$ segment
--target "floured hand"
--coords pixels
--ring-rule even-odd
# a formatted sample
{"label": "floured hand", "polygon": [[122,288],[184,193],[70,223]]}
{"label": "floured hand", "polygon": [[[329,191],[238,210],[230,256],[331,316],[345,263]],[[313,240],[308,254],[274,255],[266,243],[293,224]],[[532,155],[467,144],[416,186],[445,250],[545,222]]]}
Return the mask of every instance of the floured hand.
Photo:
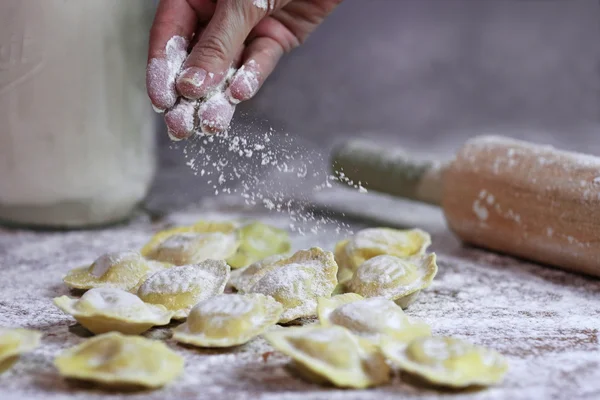
{"label": "floured hand", "polygon": [[281,56],[299,45],[342,0],[161,0],[151,31],[147,73],[147,92],[156,111],[165,113],[165,119],[171,138],[177,140],[188,138],[197,131],[207,134],[214,134],[227,130],[237,104],[253,97],[274,69]]}

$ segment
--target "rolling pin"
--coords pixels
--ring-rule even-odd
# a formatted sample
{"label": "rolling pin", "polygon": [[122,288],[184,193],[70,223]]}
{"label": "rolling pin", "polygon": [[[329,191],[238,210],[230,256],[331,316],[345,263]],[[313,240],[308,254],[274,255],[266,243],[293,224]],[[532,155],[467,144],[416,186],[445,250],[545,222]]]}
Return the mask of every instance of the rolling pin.
{"label": "rolling pin", "polygon": [[442,163],[429,160],[419,160],[404,151],[357,140],[347,142],[333,151],[332,168],[342,179],[361,183],[364,188],[442,207],[448,226],[462,241],[480,247],[568,270],[600,277],[600,157],[558,150],[550,146],[543,146],[498,136],[480,136],[465,143],[452,160]]}

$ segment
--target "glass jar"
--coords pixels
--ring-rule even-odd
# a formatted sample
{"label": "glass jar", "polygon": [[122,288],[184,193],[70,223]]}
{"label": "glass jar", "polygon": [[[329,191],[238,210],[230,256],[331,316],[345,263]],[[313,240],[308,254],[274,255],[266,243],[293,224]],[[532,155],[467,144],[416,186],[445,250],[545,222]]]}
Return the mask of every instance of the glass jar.
{"label": "glass jar", "polygon": [[0,220],[5,223],[34,227],[71,228],[110,224],[127,218],[147,193],[155,169],[154,138],[154,118],[145,90],[145,70],[148,34],[154,11],[154,2],[145,0],[1,0],[0,5]]}

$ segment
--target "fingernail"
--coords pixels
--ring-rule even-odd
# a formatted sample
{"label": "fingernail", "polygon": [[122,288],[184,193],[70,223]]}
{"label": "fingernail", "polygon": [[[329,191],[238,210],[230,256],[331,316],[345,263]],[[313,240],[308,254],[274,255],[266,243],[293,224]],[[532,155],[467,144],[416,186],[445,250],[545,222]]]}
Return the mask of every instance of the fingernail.
{"label": "fingernail", "polygon": [[195,67],[187,67],[178,77],[176,85],[178,92],[183,96],[187,98],[196,100],[204,96],[205,92],[204,84],[207,76],[207,71],[201,68]]}
{"label": "fingernail", "polygon": [[170,138],[176,141],[186,139],[194,133],[195,129],[195,120],[196,108],[198,104],[196,101],[190,101],[182,99],[181,101],[165,114],[165,120]]}
{"label": "fingernail", "polygon": [[235,105],[232,105],[225,97],[223,93],[218,93],[213,96],[201,104],[198,111],[199,123],[201,131],[205,134],[211,135],[217,133],[223,132],[227,130],[232,119],[235,109]]}
{"label": "fingernail", "polygon": [[233,104],[238,104],[239,102],[247,100],[254,96],[258,90],[259,84],[259,78],[258,65],[251,59],[247,64],[241,67],[234,75],[225,93],[229,101]]}

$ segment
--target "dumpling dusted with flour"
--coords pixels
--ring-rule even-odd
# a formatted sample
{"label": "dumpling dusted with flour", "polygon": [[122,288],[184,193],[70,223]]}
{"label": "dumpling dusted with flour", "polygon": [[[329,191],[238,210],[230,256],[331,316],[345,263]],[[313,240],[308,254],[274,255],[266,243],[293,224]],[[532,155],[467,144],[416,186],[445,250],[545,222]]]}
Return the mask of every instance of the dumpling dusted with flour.
{"label": "dumpling dusted with flour", "polygon": [[382,297],[393,300],[402,307],[405,308],[413,302],[420,291],[429,286],[437,273],[436,254],[431,254],[426,256],[407,259],[386,255],[374,257],[363,263],[354,274],[352,278],[346,285],[350,291],[366,297]]}
{"label": "dumpling dusted with flour", "polygon": [[282,311],[282,306],[270,297],[259,294],[249,294],[245,295],[235,294],[223,294],[200,302],[192,309],[186,322],[174,330],[173,338],[177,341],[202,347],[229,347],[243,344],[262,333],[268,328],[277,323]]}
{"label": "dumpling dusted with flour", "polygon": [[158,247],[168,239],[176,235],[186,233],[218,233],[229,234],[234,232],[237,227],[233,222],[221,221],[200,221],[192,225],[186,226],[180,226],[164,230],[157,233],[145,244],[141,250],[141,254],[145,257],[152,258],[152,254],[156,251]]}
{"label": "dumpling dusted with flour", "polygon": [[203,300],[223,293],[230,274],[230,268],[224,260],[206,260],[194,265],[180,266],[155,273],[142,284],[137,295],[146,303],[162,305],[174,313],[173,318],[178,319],[185,319],[194,305]]}
{"label": "dumpling dusted with flour", "polygon": [[390,370],[385,359],[376,346],[360,338],[353,335],[346,329],[340,326],[316,327],[309,327],[289,328],[264,334],[265,339],[276,349],[292,358],[297,372],[307,380],[319,383],[331,383],[338,387],[353,388],[365,388],[380,385],[390,381]]}
{"label": "dumpling dusted with flour", "polygon": [[289,237],[286,231],[259,222],[255,222],[246,225],[238,229],[237,232],[240,239],[240,245],[234,255],[226,260],[232,268],[240,268],[248,265],[270,256],[286,253],[290,250],[291,244]]}
{"label": "dumpling dusted with flour", "polygon": [[360,231],[350,238],[340,242],[336,245],[335,253],[335,257],[340,269],[339,274],[340,281],[347,281],[358,268],[366,261],[374,257],[382,255],[389,255],[403,258],[423,255],[431,243],[431,239],[429,234],[419,229],[405,230],[400,230],[388,228],[369,228]]}
{"label": "dumpling dusted with flour", "polygon": [[366,339],[375,344],[379,343],[383,337],[392,337],[396,340],[407,343],[418,337],[431,336],[431,328],[422,321],[410,319],[397,304],[390,300],[380,297],[365,299],[359,295],[351,293],[332,297],[319,299],[318,309],[319,319],[322,325],[337,325],[345,327],[353,333]]}
{"label": "dumpling dusted with flour", "polygon": [[39,346],[41,336],[42,336],[41,332],[27,329],[17,328],[4,328],[0,327],[0,373],[1,373],[9,369],[18,359],[21,354],[28,352]]}
{"label": "dumpling dusted with flour", "polygon": [[169,323],[173,313],[161,305],[146,304],[136,296],[123,290],[110,288],[96,288],[88,291],[79,299],[73,299],[66,296],[62,296],[54,299],[54,304],[66,313],[71,315],[83,326],[93,333],[98,334],[112,331],[116,331],[127,334],[138,334],[158,325],[165,325]]}
{"label": "dumpling dusted with flour", "polygon": [[276,263],[287,258],[282,255],[274,255],[256,262],[248,266],[238,269],[232,271],[229,284],[240,293],[247,293],[254,285],[259,280],[269,271],[277,267]]}
{"label": "dumpling dusted with flour", "polygon": [[401,369],[420,376],[430,382],[437,385],[461,388],[475,385],[484,386],[500,383],[508,370],[508,365],[505,359],[495,351],[471,344],[458,339],[447,337],[424,337],[412,341],[408,346],[404,343],[389,339],[383,341],[381,347],[386,357]]}
{"label": "dumpling dusted with flour", "polygon": [[129,291],[136,290],[140,283],[150,274],[162,269],[168,268],[170,264],[151,261],[144,259],[139,252],[133,251],[123,251],[104,254],[94,261],[91,266],[73,269],[64,278],[65,284],[71,288],[78,289],[86,289],[106,287],[111,288],[117,288]]}
{"label": "dumpling dusted with flour", "polygon": [[203,233],[187,232],[173,235],[162,242],[147,256],[151,259],[180,266],[185,265],[195,264],[208,259],[222,260],[226,259],[235,253],[239,244],[235,233],[223,233],[219,232]]}
{"label": "dumpling dusted with flour", "polygon": [[272,297],[283,305],[284,311],[279,321],[285,323],[303,317],[317,316],[317,299],[321,297],[330,297],[337,284],[337,265],[331,252],[326,252],[316,247],[309,250],[302,250],[297,252],[292,256],[272,264],[260,279],[248,290],[253,293],[261,293]]}
{"label": "dumpling dusted with flour", "polygon": [[77,346],[67,350],[54,359],[54,363],[61,375],[67,378],[97,383],[109,387],[124,388],[158,388],[172,381],[183,372],[184,362],[183,358],[172,351],[163,342],[134,336],[125,336],[114,332],[97,336],[87,340]]}

